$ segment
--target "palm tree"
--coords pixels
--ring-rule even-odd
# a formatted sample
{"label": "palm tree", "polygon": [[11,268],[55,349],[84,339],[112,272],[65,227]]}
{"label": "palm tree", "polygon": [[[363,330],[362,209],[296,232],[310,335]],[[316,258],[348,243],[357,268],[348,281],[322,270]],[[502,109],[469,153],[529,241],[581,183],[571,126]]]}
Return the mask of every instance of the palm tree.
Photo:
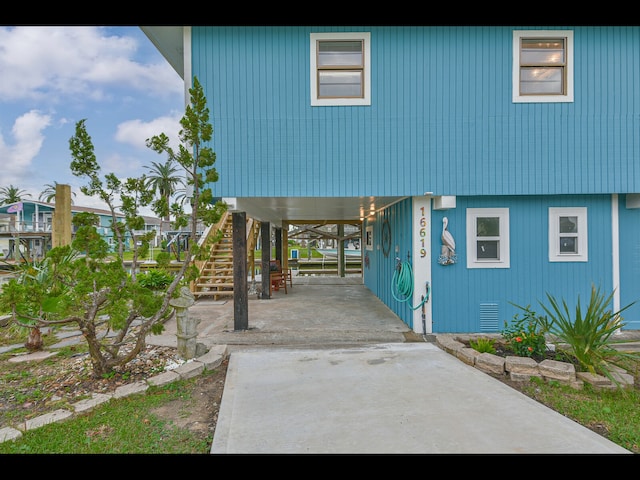
{"label": "palm tree", "polygon": [[[45,188],[40,194],[38,198],[39,200],[50,204],[52,200],[55,200],[56,193],[58,182],[54,180],[54,184],[45,184]],[[76,193],[72,191],[72,196],[75,197]],[[73,199],[71,199],[71,203],[73,204]]]}
{"label": "palm tree", "polygon": [[[178,185],[184,185],[184,180],[179,176],[174,174],[180,170],[174,165],[171,159],[162,164],[153,161],[151,166],[145,166],[151,173],[147,178],[146,186],[155,190],[160,197],[166,201],[167,205],[170,205],[170,198],[176,191]],[[163,219],[169,222],[170,218],[168,213]]]}
{"label": "palm tree", "polygon": [[192,194],[191,192],[191,196],[189,196],[189,192],[187,188],[179,188],[174,191],[175,195],[174,200],[181,205],[183,205],[189,201],[191,200]]}
{"label": "palm tree", "polygon": [[19,202],[25,197],[29,197],[32,195],[23,190],[19,189],[11,184],[9,187],[0,187],[0,205],[4,205]]}

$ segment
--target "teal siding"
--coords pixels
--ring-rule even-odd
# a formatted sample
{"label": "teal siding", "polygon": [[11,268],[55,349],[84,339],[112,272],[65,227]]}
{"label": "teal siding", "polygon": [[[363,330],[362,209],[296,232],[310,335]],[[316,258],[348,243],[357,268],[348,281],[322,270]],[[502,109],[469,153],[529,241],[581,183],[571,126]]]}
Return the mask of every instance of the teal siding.
{"label": "teal siding", "polygon": [[[608,195],[594,196],[552,196],[458,197],[455,209],[433,211],[431,221],[431,284],[432,330],[437,333],[486,332],[496,333],[503,329],[505,321],[511,321],[514,315],[522,312],[512,304],[524,306],[530,305],[534,311],[543,314],[540,302],[548,305],[547,292],[559,300],[565,300],[573,314],[578,298],[584,308],[588,304],[592,284],[608,295],[613,291],[612,275],[611,199]],[[364,283],[408,325],[413,328],[413,305],[397,301],[392,292],[392,280],[398,257],[403,261],[411,249],[411,200],[407,199],[376,215],[368,224],[374,226],[374,250],[364,252],[369,258],[369,266],[364,268]],[[509,208],[511,268],[506,269],[468,269],[466,265],[466,208]],[[548,207],[587,207],[589,262],[548,262]],[[448,228],[456,242],[457,264],[442,267],[437,262],[441,243],[442,219],[445,215],[449,219]],[[392,250],[387,258],[383,255],[380,243],[382,221],[389,218],[392,234]],[[640,228],[636,232],[633,278],[640,278]],[[629,286],[638,285],[637,281],[629,281]],[[397,244],[399,253],[394,252]]]}
{"label": "teal siding", "polygon": [[[201,81],[210,104],[220,181],[215,184],[216,196],[299,196],[420,195],[426,191],[447,195],[539,195],[640,192],[640,116],[640,86],[640,27],[556,27],[574,30],[575,99],[574,103],[514,104],[511,100],[512,26],[367,27],[227,26],[223,27],[193,27],[193,72]],[[371,33],[372,105],[365,107],[311,107],[309,97],[309,33],[324,31],[367,31]]]}
{"label": "teal siding", "polygon": [[[640,271],[640,209],[624,209],[623,194],[640,192],[640,26],[577,26],[539,27],[574,31],[574,103],[512,103],[512,30],[535,28],[511,26],[464,26],[410,27],[226,26],[192,28],[192,68],[205,88],[214,128],[213,144],[220,181],[212,185],[215,197],[281,197],[420,196],[426,193],[458,196],[456,209],[432,212],[432,303],[434,332],[463,332],[492,330],[519,311],[511,303],[537,308],[548,292],[573,306],[578,297],[588,303],[592,283],[611,293],[613,287],[611,193],[620,193],[620,293],[622,306],[637,300]],[[358,31],[371,33],[371,106],[310,107],[309,34],[327,31]],[[466,209],[470,207],[506,207],[510,208],[511,262],[510,269],[466,269]],[[402,260],[411,247],[411,200],[407,198],[372,218],[376,248],[366,252],[364,283],[409,325],[413,316],[410,307],[394,300],[391,289],[396,253],[384,257],[378,248],[383,217],[389,217]],[[588,206],[589,260],[586,264],[548,262],[548,210],[550,206]],[[437,264],[442,217],[446,215],[457,244],[458,264],[444,267]],[[626,313],[640,329],[640,304]]]}
{"label": "teal siding", "polygon": [[623,312],[623,321],[627,329],[640,329],[640,208],[627,208],[625,195],[620,195],[619,202],[620,244],[620,308],[634,304]]}
{"label": "teal siding", "polygon": [[[363,274],[363,283],[409,326],[413,329],[412,306],[409,302],[404,302],[395,298],[392,289],[392,282],[399,258],[401,262],[409,259],[412,248],[412,240],[411,236],[412,230],[411,220],[412,216],[412,199],[405,199],[393,205],[384,211],[377,213],[374,219],[368,218],[363,226],[363,231],[368,226],[373,226],[373,232],[374,243],[373,250],[365,250],[365,256],[369,258],[365,263]],[[382,247],[382,224],[385,219],[389,221],[391,234],[391,248],[387,257],[385,256]]]}
{"label": "teal siding", "polygon": [[[505,320],[510,321],[519,310],[510,303],[524,306],[531,305],[534,310],[543,313],[538,301],[546,302],[547,291],[558,299],[565,299],[572,312],[579,295],[583,306],[588,302],[592,283],[608,293],[612,292],[611,265],[611,216],[610,195],[597,196],[493,197],[458,197],[455,209],[432,212],[432,248],[434,255],[432,271],[433,332],[478,332],[488,330],[481,320],[489,307],[497,309],[498,331],[503,328]],[[466,208],[508,208],[510,227],[510,269],[466,269]],[[583,206],[587,207],[589,262],[548,262],[548,207]],[[449,220],[448,228],[456,240],[457,265],[443,266],[436,263],[439,250],[442,220],[445,215]]]}

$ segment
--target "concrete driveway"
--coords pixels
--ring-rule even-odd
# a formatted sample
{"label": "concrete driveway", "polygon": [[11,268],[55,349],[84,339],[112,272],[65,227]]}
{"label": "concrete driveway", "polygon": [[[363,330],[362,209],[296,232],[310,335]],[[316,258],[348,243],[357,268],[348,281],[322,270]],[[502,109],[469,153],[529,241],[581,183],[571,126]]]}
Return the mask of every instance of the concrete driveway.
{"label": "concrete driveway", "polygon": [[359,277],[308,279],[294,277],[293,288],[277,292],[268,300],[251,299],[249,303],[249,330],[233,331],[233,301],[198,301],[189,312],[200,319],[198,341],[207,345],[226,344],[230,353],[225,389],[211,450],[211,454],[389,454],[396,453],[450,454],[556,454],[631,453],[592,431],[546,407],[477,369],[464,363],[422,338],[418,341],[407,326],[363,285]]}

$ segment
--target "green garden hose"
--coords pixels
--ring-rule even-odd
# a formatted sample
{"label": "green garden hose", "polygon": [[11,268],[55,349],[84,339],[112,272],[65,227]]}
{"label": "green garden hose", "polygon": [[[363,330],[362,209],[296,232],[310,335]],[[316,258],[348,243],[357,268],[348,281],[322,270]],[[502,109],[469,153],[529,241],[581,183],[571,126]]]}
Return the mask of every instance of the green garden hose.
{"label": "green garden hose", "polygon": [[[400,262],[400,258],[396,258],[398,263],[393,275],[391,287],[393,298],[400,302],[410,302],[413,295],[413,289],[414,279],[411,265],[409,261]],[[422,301],[415,307],[409,305],[412,310],[416,310],[422,307],[423,304],[428,301],[429,294],[428,290],[425,296],[424,294]]]}

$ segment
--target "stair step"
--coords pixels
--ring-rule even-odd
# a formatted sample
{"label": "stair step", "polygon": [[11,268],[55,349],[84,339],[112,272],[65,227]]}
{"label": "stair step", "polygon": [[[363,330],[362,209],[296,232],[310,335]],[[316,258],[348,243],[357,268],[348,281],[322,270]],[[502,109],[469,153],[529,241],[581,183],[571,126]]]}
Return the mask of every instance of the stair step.
{"label": "stair step", "polygon": [[234,291],[197,291],[193,293],[196,297],[200,296],[233,296]]}
{"label": "stair step", "polygon": [[[201,270],[201,275],[196,281],[194,295],[198,297],[204,296],[217,298],[218,297],[228,297],[233,295],[233,221],[230,216],[220,228],[222,232],[220,239],[216,243],[212,245],[209,252],[209,256]],[[246,262],[251,262],[252,258],[248,258]]]}

